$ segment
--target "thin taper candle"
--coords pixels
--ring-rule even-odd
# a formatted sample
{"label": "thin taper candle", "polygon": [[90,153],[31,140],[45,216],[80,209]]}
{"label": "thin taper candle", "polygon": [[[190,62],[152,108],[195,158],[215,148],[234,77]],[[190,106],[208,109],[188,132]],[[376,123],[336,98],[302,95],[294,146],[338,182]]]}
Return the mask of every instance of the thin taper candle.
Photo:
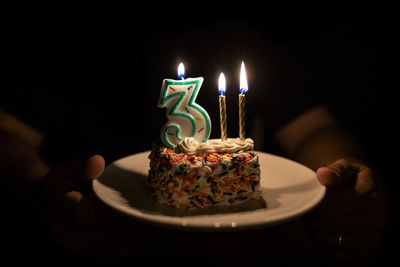
{"label": "thin taper candle", "polygon": [[245,140],[245,94],[248,90],[248,87],[246,74],[244,62],[242,60],[240,74],[240,79],[239,92],[240,90],[239,99],[239,136],[240,140]]}
{"label": "thin taper candle", "polygon": [[240,140],[245,140],[245,95],[243,94],[239,94],[239,136]]}
{"label": "thin taper candle", "polygon": [[220,94],[219,99],[220,120],[221,134],[221,140],[227,140],[227,130],[226,101],[225,95],[226,89],[226,82],[225,77],[223,73],[221,73],[219,78],[218,85],[218,90]]}
{"label": "thin taper candle", "polygon": [[221,135],[221,140],[227,140],[227,129],[226,110],[226,99],[224,95],[220,95],[219,98],[220,117]]}

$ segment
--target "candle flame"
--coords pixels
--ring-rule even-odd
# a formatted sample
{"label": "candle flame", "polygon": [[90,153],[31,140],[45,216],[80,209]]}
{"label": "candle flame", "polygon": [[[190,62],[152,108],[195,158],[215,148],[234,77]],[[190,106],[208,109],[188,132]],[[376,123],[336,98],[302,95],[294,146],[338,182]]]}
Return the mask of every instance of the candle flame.
{"label": "candle flame", "polygon": [[222,71],[219,77],[218,86],[218,91],[220,95],[225,95],[226,89],[226,82],[224,74],[223,75]]}
{"label": "candle flame", "polygon": [[183,63],[180,63],[178,67],[178,76],[180,79],[184,79],[185,75],[185,69]]}
{"label": "candle flame", "polygon": [[244,62],[242,61],[241,65],[240,78],[240,85],[239,89],[241,94],[245,94],[248,90],[248,86],[246,74]]}

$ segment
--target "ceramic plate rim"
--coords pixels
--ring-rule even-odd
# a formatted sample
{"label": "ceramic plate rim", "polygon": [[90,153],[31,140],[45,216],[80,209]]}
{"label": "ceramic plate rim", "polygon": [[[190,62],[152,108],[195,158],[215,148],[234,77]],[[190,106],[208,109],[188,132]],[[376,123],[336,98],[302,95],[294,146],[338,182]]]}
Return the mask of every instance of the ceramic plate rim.
{"label": "ceramic plate rim", "polygon": [[[293,219],[306,213],[319,204],[324,197],[326,190],[325,186],[321,185],[318,192],[306,203],[305,203],[296,209],[289,212],[279,213],[271,218],[263,217],[263,213],[265,216],[265,210],[248,211],[241,214],[236,214],[230,213],[226,214],[200,215],[190,216],[188,224],[188,218],[184,217],[179,217],[160,214],[154,214],[146,212],[131,206],[127,207],[109,199],[102,190],[103,184],[97,180],[93,180],[92,187],[95,194],[103,203],[115,210],[124,214],[140,220],[162,225],[188,228],[203,229],[215,229],[238,228],[243,228],[259,226],[269,226]],[[285,161],[291,165],[303,168],[303,169],[316,174],[311,169],[299,163],[289,159],[268,153],[258,151],[260,158],[266,156],[281,161]],[[234,217],[238,217],[249,215],[249,214],[261,217],[255,220],[250,220],[246,222],[242,221],[238,224],[233,222],[229,223],[217,223],[227,216]],[[117,164],[130,158],[147,156],[151,151],[146,151],[140,153],[132,154],[117,160],[107,165],[106,167]],[[212,222],[204,223],[204,219],[208,218]]]}

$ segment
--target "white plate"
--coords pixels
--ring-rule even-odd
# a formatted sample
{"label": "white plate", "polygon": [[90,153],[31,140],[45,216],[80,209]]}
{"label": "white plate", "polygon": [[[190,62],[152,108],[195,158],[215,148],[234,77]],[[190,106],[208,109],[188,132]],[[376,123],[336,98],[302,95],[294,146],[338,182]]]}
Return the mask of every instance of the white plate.
{"label": "white plate", "polygon": [[106,204],[116,210],[132,217],[150,222],[173,226],[195,228],[239,228],[244,227],[273,225],[301,215],[313,208],[322,200],[325,194],[325,188],[317,181],[315,172],[298,163],[275,155],[259,152],[261,171],[262,200],[251,200],[244,204],[225,207],[214,207],[192,210],[181,210],[157,205],[154,199],[150,197],[145,184],[149,167],[148,151],[122,158],[107,166],[103,175],[97,180],[93,181],[93,188],[96,195]]}

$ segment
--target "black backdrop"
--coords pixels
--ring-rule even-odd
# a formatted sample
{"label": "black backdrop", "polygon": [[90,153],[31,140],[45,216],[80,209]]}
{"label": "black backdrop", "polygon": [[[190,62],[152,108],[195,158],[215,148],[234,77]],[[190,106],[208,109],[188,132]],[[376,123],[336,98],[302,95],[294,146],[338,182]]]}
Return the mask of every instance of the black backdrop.
{"label": "black backdrop", "polygon": [[175,1],[122,6],[99,3],[82,3],[78,1],[62,1],[56,3],[21,1],[1,10],[1,107],[12,112],[35,127],[47,133],[49,140],[43,151],[51,156],[47,161],[54,163],[71,156],[84,157],[94,153],[102,153],[109,162],[123,155],[148,149],[152,141],[157,140],[164,113],[155,107],[162,78],[176,78],[176,68],[179,62],[184,62],[188,77],[204,76],[205,80],[197,100],[209,113],[213,122],[212,139],[219,136],[217,93],[217,81],[219,72],[223,71],[227,77],[228,89],[227,93],[229,137],[237,134],[237,89],[241,59],[246,63],[250,88],[247,97],[248,132],[251,137],[264,130],[264,139],[259,141],[259,149],[269,152],[275,151],[268,141],[274,129],[311,105],[318,103],[327,104],[335,114],[364,144],[374,165],[381,171],[390,191],[395,191],[397,175],[394,170],[396,163],[393,156],[397,149],[396,135],[399,46],[399,20],[394,8],[383,6],[317,6],[287,7],[249,1],[239,6],[226,2],[218,4],[206,2],[190,6],[185,2]]}

